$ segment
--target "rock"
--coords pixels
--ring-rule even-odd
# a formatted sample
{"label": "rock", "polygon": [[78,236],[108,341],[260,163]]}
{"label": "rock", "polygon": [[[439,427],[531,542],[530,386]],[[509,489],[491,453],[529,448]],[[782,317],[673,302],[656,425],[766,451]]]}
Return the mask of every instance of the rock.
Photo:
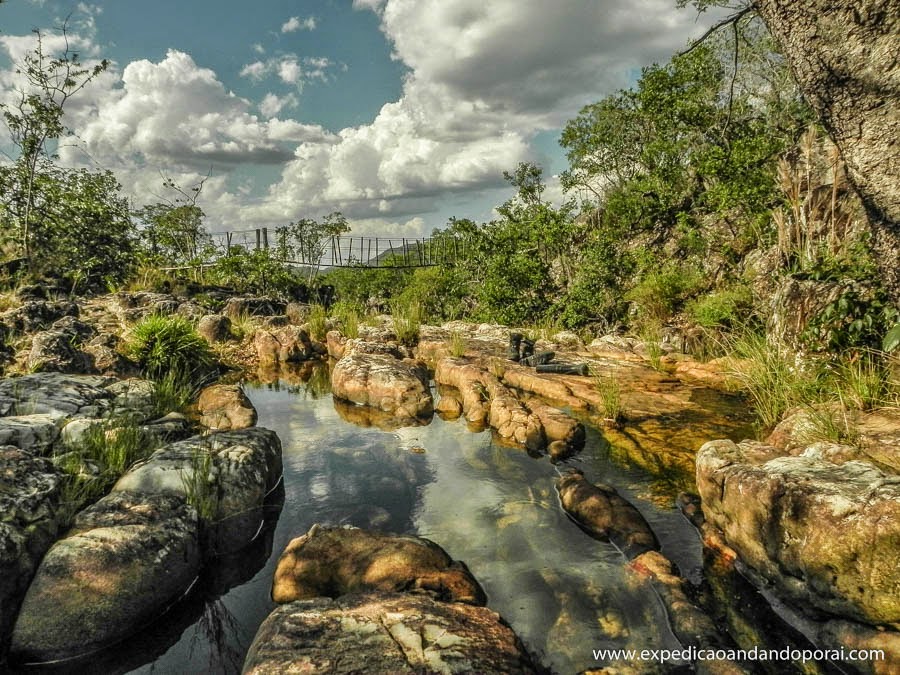
{"label": "rock", "polygon": [[767,335],[775,345],[785,346],[796,350],[802,348],[801,336],[812,320],[817,316],[830,304],[850,289],[865,295],[872,293],[861,289],[857,283],[849,284],[845,281],[825,281],[803,280],[788,276],[784,278],[771,300],[766,329]]}
{"label": "rock", "polygon": [[55,414],[35,414],[33,415],[24,415],[0,417],[0,445],[8,445],[40,455],[48,452],[60,437],[60,426],[63,420],[62,416]]}
{"label": "rock", "polygon": [[191,438],[171,444],[157,450],[147,459],[122,476],[113,488],[113,492],[172,495],[185,500],[191,490],[206,495],[208,500],[200,510],[200,520],[210,553],[221,553],[240,549],[253,539],[262,520],[262,507],[266,497],[280,482],[282,471],[281,445],[276,433],[258,426],[237,431],[220,432]]}
{"label": "rock", "polygon": [[580,451],[584,446],[586,435],[584,426],[579,422],[563,412],[536,399],[532,398],[525,403],[530,411],[537,416],[542,426],[549,449],[552,445],[554,449],[550,456],[557,461]]}
{"label": "rock", "polygon": [[317,358],[323,353],[324,347],[318,346],[312,342],[307,332],[299,327],[290,325],[273,331],[258,329],[254,336],[254,346],[256,350],[260,365],[264,367],[285,363],[297,363]]}
{"label": "rock", "polygon": [[184,439],[190,435],[190,422],[186,416],[180,413],[174,412],[170,412],[162,417],[149,421],[140,427],[142,430],[160,439],[171,442]]}
{"label": "rock", "polygon": [[338,599],[318,598],[290,603],[276,608],[259,629],[244,664],[244,675],[269,675],[293,673],[327,673],[345,674],[366,672],[393,673],[495,673],[523,674],[539,672],[518,638],[498,614],[484,607],[438,602],[428,596],[404,594],[373,593],[347,596]]}
{"label": "rock", "polygon": [[36,333],[32,340],[32,346],[26,361],[27,368],[32,372],[85,373],[91,364],[88,358],[76,345],[74,335],[62,330],[50,330]]}
{"label": "rock", "polygon": [[0,417],[7,415],[51,414],[60,417],[79,416],[96,417],[109,408],[110,394],[102,388],[115,381],[109,377],[52,373],[38,373],[0,380]]}
{"label": "rock", "polygon": [[433,401],[430,389],[427,369],[424,363],[408,359],[401,360],[389,355],[377,354],[362,354],[351,352],[335,364],[331,375],[332,391],[334,396],[354,403],[379,409],[404,419],[430,417],[433,411]]}
{"label": "rock", "polygon": [[49,461],[17,448],[3,445],[0,449],[0,646],[5,644],[13,625],[20,602],[41,559],[56,537],[58,528],[57,515],[61,491],[62,475]]}
{"label": "rock", "polygon": [[257,412],[240,385],[228,385],[220,384],[207,387],[201,392],[197,405],[198,410],[201,414],[200,424],[214,431],[222,431],[243,429],[254,426],[257,421]]}
{"label": "rock", "polygon": [[121,354],[112,346],[108,344],[110,336],[101,335],[93,339],[83,347],[83,351],[89,363],[89,369],[102,375],[117,377],[133,377],[139,374],[140,369],[137,363]]}
{"label": "rock", "polygon": [[86,418],[79,418],[67,422],[62,428],[60,438],[66,446],[74,446],[79,444],[84,440],[86,435],[94,426],[101,425],[105,425],[106,421],[102,419]]}
{"label": "rock", "polygon": [[697,484],[707,522],[719,529],[744,563],[774,584],[780,592],[807,609],[812,608],[861,622],[875,624],[900,624],[900,568],[897,564],[897,552],[900,539],[900,477],[886,474],[864,461],[847,461],[840,466],[814,456],[779,456],[782,451],[761,443],[721,441],[707,442],[697,454]]}
{"label": "rock", "polygon": [[113,408],[117,413],[130,412],[136,412],[143,415],[149,415],[155,412],[156,406],[156,384],[149,380],[132,378],[126,380],[118,381],[106,387],[106,391],[113,397]]}
{"label": "rock", "polygon": [[231,319],[227,316],[215,314],[207,314],[200,319],[197,328],[197,332],[211,344],[228,340],[231,335]]}
{"label": "rock", "polygon": [[581,471],[573,470],[560,477],[556,484],[564,510],[583,528],[591,535],[603,541],[610,541],[620,548],[628,558],[633,558],[647,551],[659,549],[659,543],[646,521],[636,508],[624,499],[611,487],[601,484],[594,485],[587,481]]}
{"label": "rock", "polygon": [[487,601],[484,592],[463,563],[453,560],[441,547],[427,539],[405,535],[398,535],[348,528],[328,528],[315,525],[307,533],[291,541],[280,558],[274,575],[272,597],[275,602],[283,603],[323,596],[335,598],[350,593],[374,590],[392,592],[413,590],[428,591],[443,601],[482,605]]}
{"label": "rock", "polygon": [[206,309],[199,304],[192,301],[186,301],[180,303],[177,309],[176,313],[192,322],[199,322],[206,314]]}
{"label": "rock", "polygon": [[270,298],[245,296],[247,297],[233,297],[229,298],[222,311],[224,315],[230,318],[235,318],[242,315],[264,316],[283,315],[286,309],[286,304]]}
{"label": "rock", "polygon": [[394,431],[401,428],[428,426],[431,422],[431,417],[421,417],[413,418],[400,416],[379,409],[357,404],[333,397],[333,407],[343,420],[358,427],[365,428],[373,427],[385,431]]}
{"label": "rock", "polygon": [[900,632],[893,630],[884,630],[861,624],[842,620],[829,620],[820,626],[818,636],[821,643],[836,648],[843,647],[846,651],[855,650],[865,650],[870,654],[879,649],[883,654],[883,658],[876,659],[872,658],[867,661],[845,661],[854,671],[875,675],[896,675],[896,664],[900,663]]}
{"label": "rock", "polygon": [[392,337],[384,341],[370,340],[359,338],[347,339],[344,345],[344,356],[348,356],[352,354],[361,355],[384,355],[391,356],[397,359],[411,358],[411,355],[407,349],[393,341]]}
{"label": "rock", "polygon": [[39,300],[24,302],[20,307],[0,313],[0,319],[16,333],[29,333],[49,329],[54,322],[66,316],[78,317],[79,313],[78,305],[71,301],[48,301]]}
{"label": "rock", "polygon": [[187,591],[197,576],[200,564],[196,511],[180,497],[118,492],[109,495],[80,513],[68,535],[56,543],[45,556],[27,592],[12,634],[11,654],[19,662],[41,662],[87,654],[116,642],[138,631],[157,618]]}
{"label": "rock", "polygon": [[326,345],[329,356],[337,360],[341,359],[344,355],[347,339],[338,330],[332,330],[327,332],[326,337]]}
{"label": "rock", "polygon": [[444,387],[440,393],[440,397],[435,407],[435,412],[440,415],[443,419],[450,420],[458,419],[463,412],[463,408],[462,403],[459,398],[448,391],[448,388]]}

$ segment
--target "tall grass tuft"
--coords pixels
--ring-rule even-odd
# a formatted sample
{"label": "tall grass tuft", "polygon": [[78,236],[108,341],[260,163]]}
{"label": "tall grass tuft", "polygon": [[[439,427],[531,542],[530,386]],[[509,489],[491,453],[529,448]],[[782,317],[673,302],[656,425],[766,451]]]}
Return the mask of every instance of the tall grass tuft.
{"label": "tall grass tuft", "polygon": [[332,316],[337,322],[344,337],[354,339],[359,337],[359,328],[361,311],[355,304],[346,302],[337,302],[332,309]]}
{"label": "tall grass tuft", "polygon": [[154,381],[154,387],[152,401],[154,416],[159,417],[174,412],[184,413],[197,396],[200,385],[191,382],[191,378],[180,372],[169,371]]}
{"label": "tall grass tuft", "polygon": [[863,411],[883,406],[892,405],[897,399],[898,387],[890,369],[890,357],[876,352],[865,351],[839,363],[837,367],[837,388],[842,398],[848,405]]}
{"label": "tall grass tuft", "polygon": [[310,307],[309,314],[307,318],[309,333],[312,338],[319,341],[324,340],[327,332],[327,314],[326,309],[321,305],[315,304]]}
{"label": "tall grass tuft", "polygon": [[450,336],[449,347],[450,354],[454,357],[461,357],[465,355],[467,345],[466,340],[459,331],[453,331]]}
{"label": "tall grass tuft", "polygon": [[622,403],[621,396],[621,389],[619,384],[613,376],[605,375],[596,369],[592,368],[591,373],[594,383],[595,388],[601,397],[602,406],[601,411],[604,418],[618,424],[625,419],[625,410]]}
{"label": "tall grass tuft", "polygon": [[211,450],[204,448],[197,448],[192,455],[190,470],[181,472],[181,480],[185,491],[187,502],[195,508],[201,520],[207,523],[211,523],[215,517],[218,507],[218,497],[213,476],[213,462]]}
{"label": "tall grass tuft", "polygon": [[158,379],[171,372],[203,376],[207,376],[215,369],[216,359],[206,340],[197,333],[190,321],[180,316],[149,315],[134,326],[126,346],[127,353],[138,362],[146,376],[152,379]]}
{"label": "tall grass tuft", "polygon": [[401,303],[397,302],[391,305],[391,315],[393,320],[394,328],[398,341],[402,344],[409,347],[415,346],[419,340],[422,317],[422,306],[417,302]]}

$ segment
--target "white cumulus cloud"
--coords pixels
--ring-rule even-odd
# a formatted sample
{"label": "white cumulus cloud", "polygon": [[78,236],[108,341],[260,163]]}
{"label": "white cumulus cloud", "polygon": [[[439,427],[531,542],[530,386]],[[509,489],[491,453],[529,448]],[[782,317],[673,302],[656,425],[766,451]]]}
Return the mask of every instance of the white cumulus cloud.
{"label": "white cumulus cloud", "polygon": [[290,33],[302,30],[306,30],[310,31],[315,30],[317,26],[317,22],[315,18],[311,16],[301,20],[299,16],[293,16],[281,26],[281,33]]}

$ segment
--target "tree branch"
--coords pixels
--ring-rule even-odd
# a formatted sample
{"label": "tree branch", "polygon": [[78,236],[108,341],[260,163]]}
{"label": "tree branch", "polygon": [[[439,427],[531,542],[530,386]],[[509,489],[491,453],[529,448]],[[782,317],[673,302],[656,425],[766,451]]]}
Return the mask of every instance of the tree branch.
{"label": "tree branch", "polygon": [[701,44],[711,35],[723,27],[728,25],[735,24],[745,16],[756,11],[754,2],[741,10],[723,19],[712,26],[699,38],[692,43],[687,49],[682,51],[677,54],[679,56],[687,55]]}

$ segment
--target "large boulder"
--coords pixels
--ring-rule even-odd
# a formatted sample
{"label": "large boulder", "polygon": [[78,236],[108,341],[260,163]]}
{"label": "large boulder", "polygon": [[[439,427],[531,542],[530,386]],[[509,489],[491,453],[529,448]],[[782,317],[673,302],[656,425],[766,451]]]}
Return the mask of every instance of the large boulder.
{"label": "large boulder", "polygon": [[280,481],[282,473],[281,443],[274,431],[258,427],[236,431],[222,432],[186,439],[161,448],[120,478],[112,492],[172,495],[183,499],[190,498],[197,500],[207,553],[221,553],[240,549],[251,541],[258,531],[263,516],[262,509],[266,498]]}
{"label": "large boulder", "polygon": [[11,630],[20,602],[41,559],[56,537],[58,528],[57,513],[60,497],[62,475],[49,461],[14,447],[0,447],[0,645],[4,645]]}
{"label": "large boulder", "polygon": [[32,415],[19,415],[0,417],[0,445],[10,445],[37,454],[47,454],[60,437],[62,416],[51,414],[36,414]]}
{"label": "large boulder", "polygon": [[429,540],[413,536],[397,535],[352,528],[330,528],[314,525],[307,533],[291,541],[279,560],[273,580],[272,597],[276,602],[283,603],[323,596],[336,597],[349,593],[373,590],[391,592],[414,590],[430,591],[444,601],[483,605],[486,600],[484,592],[463,563],[454,560],[439,546]]}
{"label": "large boulder", "polygon": [[601,484],[593,484],[586,480],[582,472],[572,469],[557,480],[557,487],[563,508],[584,529],[593,536],[603,541],[610,541],[620,548],[628,558],[633,558],[648,551],[660,549],[658,541],[644,518],[635,507],[625,500],[611,487]]}
{"label": "large boulder", "polygon": [[351,352],[338,361],[333,370],[331,378],[333,396],[361,405],[373,407],[393,414],[401,418],[412,419],[430,416],[433,412],[433,399],[430,391],[427,368],[423,362],[406,359],[398,359],[391,355],[358,353]]}
{"label": "large boulder", "polygon": [[248,675],[303,673],[500,673],[519,674],[539,672],[518,638],[500,616],[487,608],[455,603],[443,603],[425,595],[373,593],[345,596],[336,600],[322,597],[289,603],[278,607],[261,626],[248,653],[242,672]]}
{"label": "large boulder", "polygon": [[43,662],[86,654],[110,645],[136,632],[160,615],[187,591],[197,576],[200,565],[196,511],[182,497],[117,492],[104,498],[78,515],[70,532],[47,552],[25,596],[12,634],[11,655],[18,662]]}
{"label": "large boulder", "polygon": [[227,316],[216,314],[203,315],[199,321],[197,327],[197,332],[211,344],[228,340],[231,336],[231,319]]}
{"label": "large boulder", "polygon": [[235,318],[248,315],[263,316],[284,315],[286,310],[286,303],[271,298],[246,296],[244,297],[233,297],[229,298],[224,307],[222,313],[229,318]]}
{"label": "large boulder", "polygon": [[110,394],[103,388],[116,380],[107,377],[82,375],[70,375],[59,373],[36,373],[19,377],[0,380],[0,416],[46,414],[62,417],[75,416],[98,417],[110,407]]}
{"label": "large boulder", "polygon": [[705,444],[697,454],[697,484],[707,522],[719,529],[741,560],[806,609],[814,609],[871,624],[900,624],[900,567],[897,563],[897,552],[900,548],[900,476],[886,474],[868,463],[854,460],[837,465],[815,451],[787,457],[774,447],[747,441],[738,444],[723,439]]}
{"label": "large boulder", "polygon": [[257,412],[240,385],[231,385],[220,384],[207,387],[202,391],[198,399],[197,408],[201,415],[200,423],[210,429],[216,431],[238,430],[254,426],[257,421]]}
{"label": "large boulder", "polygon": [[35,334],[32,340],[32,346],[27,358],[26,365],[31,372],[85,373],[91,368],[91,361],[79,347],[78,335],[65,330],[53,329]]}
{"label": "large boulder", "polygon": [[255,333],[253,342],[260,365],[264,367],[290,363],[298,363],[318,358],[325,353],[325,347],[312,341],[307,331],[293,325],[289,325],[273,330],[260,329]]}

